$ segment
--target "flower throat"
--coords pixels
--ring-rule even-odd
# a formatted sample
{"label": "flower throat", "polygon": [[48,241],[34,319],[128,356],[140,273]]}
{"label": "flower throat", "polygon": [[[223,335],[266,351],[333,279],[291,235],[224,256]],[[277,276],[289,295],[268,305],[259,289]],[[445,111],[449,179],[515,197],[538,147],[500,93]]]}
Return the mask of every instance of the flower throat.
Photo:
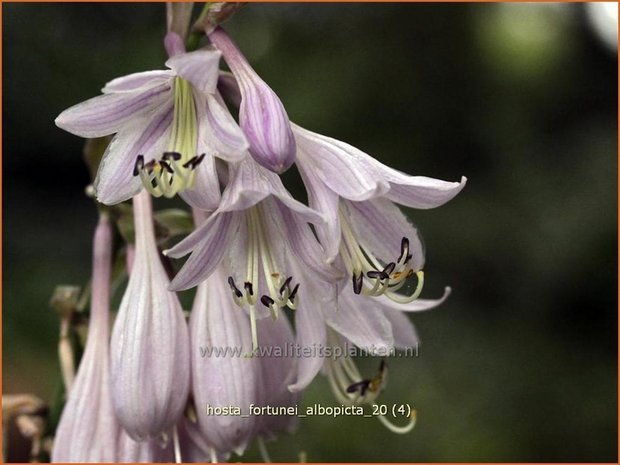
{"label": "flower throat", "polygon": [[146,163],[143,155],[138,155],[134,168],[133,175],[139,176],[146,189],[155,197],[172,197],[178,193],[193,186],[196,167],[204,160],[205,154],[196,155],[197,147],[197,127],[196,108],[190,82],[177,76],[174,81],[174,113],[168,147],[160,159],[154,159]]}

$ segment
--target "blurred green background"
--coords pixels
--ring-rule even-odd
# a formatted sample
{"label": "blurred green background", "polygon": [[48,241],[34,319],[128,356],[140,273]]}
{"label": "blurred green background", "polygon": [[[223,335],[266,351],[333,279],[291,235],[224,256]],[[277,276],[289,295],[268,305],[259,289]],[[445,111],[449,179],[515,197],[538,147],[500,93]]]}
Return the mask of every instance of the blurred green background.
{"label": "blurred green background", "polygon": [[[307,451],[308,461],[617,461],[617,203],[617,55],[595,35],[584,4],[250,4],[226,25],[259,73],[281,97],[291,118],[302,126],[349,142],[388,164],[409,173],[455,180],[466,174],[469,184],[455,200],[438,210],[408,212],[423,233],[427,251],[425,297],[437,297],[445,285],[453,286],[453,294],[445,306],[414,317],[423,342],[419,358],[390,361],[390,383],[381,400],[387,403],[412,402],[418,411],[418,425],[409,436],[392,435],[373,418],[302,419],[298,433],[269,446],[274,460],[296,461],[298,451]],[[47,303],[55,284],[84,284],[90,273],[90,241],[96,218],[96,210],[82,192],[89,178],[82,161],[82,140],[55,127],[53,120],[62,109],[95,95],[107,80],[132,72],[163,67],[164,4],[3,4],[3,393],[31,392],[49,399],[58,378],[56,355],[59,322]],[[325,379],[318,379],[304,397],[304,404],[334,404]],[[242,460],[259,459],[254,450]]]}

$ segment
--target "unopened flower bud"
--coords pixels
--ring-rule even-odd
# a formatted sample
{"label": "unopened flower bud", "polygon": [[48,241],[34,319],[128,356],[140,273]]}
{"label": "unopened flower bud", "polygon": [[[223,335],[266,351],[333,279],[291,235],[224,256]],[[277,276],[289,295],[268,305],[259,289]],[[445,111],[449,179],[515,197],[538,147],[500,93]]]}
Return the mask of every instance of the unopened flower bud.
{"label": "unopened flower bud", "polygon": [[189,343],[187,327],[180,303],[176,295],[168,290],[169,280],[160,259],[155,240],[151,202],[147,193],[142,191],[134,200],[136,247],[134,263],[127,287],[121,303],[111,339],[111,365],[113,401],[116,414],[122,426],[133,440],[157,439],[169,434],[181,415],[187,399],[189,384]]}
{"label": "unopened flower bud", "polygon": [[222,28],[218,27],[209,33],[209,37],[212,43],[221,51],[224,58],[238,82],[241,94],[241,99],[239,111],[239,123],[250,145],[249,149],[250,153],[257,162],[266,168],[277,173],[283,173],[294,163],[296,154],[296,145],[288,116],[281,101],[275,93],[256,73],[233,41]]}

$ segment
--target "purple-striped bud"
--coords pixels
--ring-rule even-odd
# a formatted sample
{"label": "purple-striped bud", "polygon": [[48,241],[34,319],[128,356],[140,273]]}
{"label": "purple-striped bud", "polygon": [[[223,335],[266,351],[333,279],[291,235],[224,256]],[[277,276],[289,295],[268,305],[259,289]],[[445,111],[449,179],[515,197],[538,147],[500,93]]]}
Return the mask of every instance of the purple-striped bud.
{"label": "purple-striped bud", "polygon": [[111,367],[113,402],[115,411],[122,426],[133,440],[157,439],[163,435],[170,437],[172,428],[179,418],[186,404],[189,387],[189,339],[187,327],[180,303],[175,293],[168,291],[169,279],[160,260],[155,240],[151,201],[148,192],[144,191],[133,198],[136,244],[134,264],[125,293],[122,300],[114,327],[111,342]]}
{"label": "purple-striped bud", "polygon": [[110,388],[109,357],[108,353],[110,284],[112,248],[112,229],[107,217],[101,216],[94,238],[91,318],[86,347],[74,382],[68,394],[68,398],[57,429],[51,458],[53,462],[116,462],[116,443],[120,430],[113,411]]}
{"label": "purple-striped bud", "polygon": [[239,123],[250,145],[249,150],[253,158],[264,167],[276,173],[282,173],[289,169],[295,160],[296,152],[296,145],[288,116],[281,101],[272,89],[257,75],[236,45],[229,36],[220,26],[208,33],[211,42],[221,51],[224,58],[237,80],[241,94],[241,100],[239,110]]}

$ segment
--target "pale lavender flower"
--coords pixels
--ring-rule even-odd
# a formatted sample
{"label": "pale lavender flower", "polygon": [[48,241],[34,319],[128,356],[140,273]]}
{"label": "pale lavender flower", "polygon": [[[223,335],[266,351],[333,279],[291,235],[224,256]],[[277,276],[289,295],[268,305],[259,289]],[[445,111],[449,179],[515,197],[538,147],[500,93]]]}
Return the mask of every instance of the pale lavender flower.
{"label": "pale lavender flower", "polygon": [[222,53],[224,59],[239,83],[241,98],[239,109],[239,123],[249,142],[249,151],[253,158],[264,167],[277,173],[282,173],[290,168],[295,160],[296,146],[288,116],[282,103],[275,93],[256,73],[236,45],[225,31],[220,26],[208,32],[209,39]]}
{"label": "pale lavender flower", "polygon": [[[297,375],[297,367],[298,359],[287,353],[295,343],[295,336],[286,315],[274,320],[270,318],[262,319],[257,322],[258,330],[261,336],[260,360],[263,384],[258,388],[259,400],[258,406],[269,406],[274,408],[283,407],[295,407],[299,402],[301,397],[300,392],[292,392],[287,388],[295,379]],[[281,432],[293,433],[298,423],[298,418],[294,415],[264,415],[259,418],[258,437],[271,440],[276,439],[277,434]],[[305,303],[298,311],[309,311]]]}
{"label": "pale lavender flower", "polygon": [[[241,455],[255,435],[258,421],[257,416],[249,416],[249,405],[258,403],[258,388],[261,384],[261,367],[259,358],[243,355],[252,353],[252,337],[247,315],[236,307],[226,281],[227,274],[220,265],[209,278],[198,286],[190,319],[192,390],[199,430],[206,443],[210,445],[218,454],[225,454],[234,451]],[[208,407],[215,408],[235,406],[239,408],[243,416],[210,414]],[[223,352],[208,353],[209,349]]]}
{"label": "pale lavender flower", "polygon": [[307,223],[319,224],[323,219],[318,213],[293,199],[283,186],[278,176],[260,166],[249,157],[230,167],[230,179],[222,195],[222,201],[217,210],[189,236],[165,253],[176,258],[192,253],[171,284],[171,290],[182,290],[196,285],[206,279],[226,256],[231,273],[227,279],[234,302],[238,305],[249,309],[254,349],[258,346],[256,319],[271,314],[276,318],[280,307],[296,308],[300,295],[307,291],[299,289],[297,277],[290,272],[287,260],[292,255],[304,265],[304,274],[313,274],[317,279],[332,280],[339,276],[338,271],[325,264],[322,258],[323,252]]}
{"label": "pale lavender flower", "polygon": [[162,435],[169,436],[172,428],[179,418],[186,404],[189,387],[189,341],[187,327],[180,303],[175,293],[168,291],[169,280],[160,260],[155,240],[150,196],[145,191],[134,197],[134,210],[136,247],[133,268],[119,310],[114,327],[111,342],[111,364],[113,399],[115,411],[123,427],[134,440],[157,439]]}
{"label": "pale lavender flower", "polygon": [[[388,167],[357,149],[343,142],[314,133],[294,125],[294,131],[298,147],[297,163],[308,192],[310,206],[325,215],[327,223],[317,226],[317,234],[327,254],[327,261],[341,260],[350,275],[354,292],[377,297],[382,300],[389,299],[398,303],[409,303],[418,298],[423,286],[424,251],[417,230],[394,203],[420,209],[434,208],[446,203],[459,193],[466,183],[466,177],[459,182],[449,182],[422,176],[410,176]],[[398,292],[407,289],[407,278],[415,274],[419,282],[407,296]]]}
{"label": "pale lavender flower", "polygon": [[144,187],[153,195],[170,197],[179,192],[193,206],[207,210],[216,209],[220,196],[214,156],[229,161],[235,161],[244,157],[248,146],[246,139],[216,90],[220,52],[211,48],[185,53],[181,39],[175,33],[169,33],[166,39],[166,47],[171,56],[165,64],[170,69],[135,73],[109,81],[102,90],[103,94],[67,109],[56,118],[56,125],[72,133],[87,138],[116,134],[103,157],[94,185],[98,200],[106,204],[114,204],[128,199],[137,194]]}
{"label": "pale lavender flower", "polygon": [[111,260],[112,260],[112,229],[107,217],[101,216],[94,237],[92,292],[88,338],[75,381],[70,391],[57,429],[51,458],[53,462],[111,462],[116,460],[116,445],[120,430],[113,411],[110,387],[109,358],[108,351]]}

